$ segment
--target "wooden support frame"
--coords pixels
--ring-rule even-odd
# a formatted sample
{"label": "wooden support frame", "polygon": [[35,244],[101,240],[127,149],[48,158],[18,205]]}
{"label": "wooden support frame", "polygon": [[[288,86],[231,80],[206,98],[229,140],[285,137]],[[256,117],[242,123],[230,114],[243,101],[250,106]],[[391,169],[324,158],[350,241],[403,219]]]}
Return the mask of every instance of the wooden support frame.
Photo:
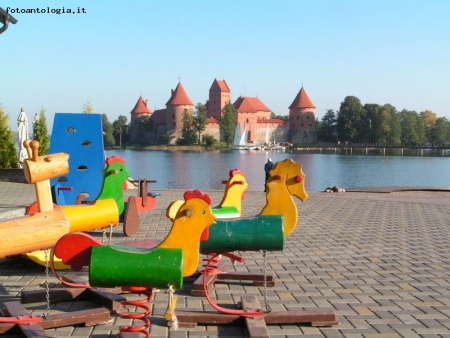
{"label": "wooden support frame", "polygon": [[[228,268],[226,262],[219,262],[219,269],[224,272],[205,276],[208,293],[212,290],[214,283],[217,281],[233,280],[234,281],[251,281],[253,286],[264,286],[264,274],[260,273],[240,272],[228,272]],[[197,278],[194,282],[192,286],[191,293],[192,296],[205,296],[203,285],[203,272],[200,272],[193,277]],[[276,283],[276,277],[273,273],[266,275],[266,287],[274,287]]]}
{"label": "wooden support frame", "polygon": [[[24,337],[52,337],[45,333],[44,329],[48,329],[52,328],[82,324],[86,326],[91,326],[104,324],[110,320],[110,312],[104,308],[98,308],[90,310],[85,310],[66,313],[61,314],[51,315],[36,324],[26,324],[4,323],[0,323],[0,335],[14,329],[19,329],[21,333]],[[20,302],[14,301],[16,302],[4,302],[3,312],[5,315],[13,317],[28,316],[29,312],[23,306]]]}
{"label": "wooden support frame", "polygon": [[[122,303],[126,298],[120,295],[122,291],[121,288],[108,289],[96,288],[72,288],[64,287],[62,288],[53,288],[49,289],[49,297],[52,302],[63,301],[70,301],[80,299],[87,299],[107,308],[107,309],[113,313],[121,313],[127,310]],[[46,300],[46,290],[35,290],[33,291],[22,291],[21,296],[21,302],[24,304],[28,303],[43,302]],[[75,275],[68,274],[62,277],[63,280],[70,283],[87,283],[84,279]]]}
{"label": "wooden support frame", "polygon": [[321,327],[338,325],[339,322],[334,312],[316,311],[276,311],[268,313],[264,313],[258,300],[255,296],[243,296],[238,307],[243,310],[259,310],[262,314],[260,317],[246,318],[242,316],[233,314],[226,314],[213,311],[200,311],[196,312],[182,311],[176,311],[176,315],[180,327],[185,327],[192,328],[200,324],[229,325],[240,325],[245,324],[250,338],[265,338],[270,337],[267,326],[271,324],[309,324],[316,327]]}

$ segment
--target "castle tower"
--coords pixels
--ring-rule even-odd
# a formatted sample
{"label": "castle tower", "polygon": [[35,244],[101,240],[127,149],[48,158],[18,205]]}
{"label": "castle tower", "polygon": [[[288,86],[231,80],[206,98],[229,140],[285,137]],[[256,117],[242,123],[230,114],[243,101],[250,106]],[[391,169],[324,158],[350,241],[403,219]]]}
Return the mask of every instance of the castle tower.
{"label": "castle tower", "polygon": [[248,133],[247,136],[247,142],[251,143],[257,141],[257,123],[259,119],[270,119],[271,111],[269,108],[256,97],[247,97],[241,96],[232,104],[236,107],[237,113],[237,120],[241,125],[242,129],[246,128]]}
{"label": "castle tower", "polygon": [[225,105],[229,104],[231,99],[231,93],[229,88],[225,80],[219,80],[215,79],[209,90],[209,98],[207,106],[208,110],[207,117],[212,118],[219,120],[221,116],[221,112]]}
{"label": "castle tower", "polygon": [[315,129],[315,113],[316,107],[302,86],[299,92],[292,103],[289,107],[289,117],[291,133],[291,137],[290,138],[292,143],[312,143],[317,142],[317,133]]}
{"label": "castle tower", "polygon": [[140,127],[138,123],[140,118],[144,116],[151,116],[152,114],[151,110],[148,107],[148,101],[143,99],[142,95],[141,95],[138,100],[136,104],[130,113],[131,114],[130,131],[130,139],[131,143],[135,143],[138,142],[140,132],[141,132]]}
{"label": "castle tower", "polygon": [[189,113],[193,114],[194,108],[194,104],[186,92],[183,85],[179,82],[176,88],[171,93],[171,97],[166,104],[166,127],[168,132],[182,128],[182,118],[184,110],[187,109]]}

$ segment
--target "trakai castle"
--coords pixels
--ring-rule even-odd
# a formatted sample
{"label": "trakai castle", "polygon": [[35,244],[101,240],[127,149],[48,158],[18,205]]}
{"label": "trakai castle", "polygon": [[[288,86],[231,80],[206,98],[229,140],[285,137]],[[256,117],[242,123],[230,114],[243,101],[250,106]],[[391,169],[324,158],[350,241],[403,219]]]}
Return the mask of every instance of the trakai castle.
{"label": "trakai castle", "polygon": [[[315,106],[302,86],[300,90],[289,107],[289,119],[271,119],[271,110],[257,97],[241,96],[235,100],[233,104],[236,108],[238,114],[237,119],[242,131],[247,129],[247,143],[265,144],[267,139],[272,143],[283,143],[287,142],[295,144],[317,142],[317,134],[315,128]],[[143,137],[142,127],[138,122],[141,117],[150,115],[154,123],[155,131],[145,133],[145,142],[155,144],[161,135],[167,134],[172,135],[176,138],[181,137],[182,119],[184,109],[193,114],[196,105],[190,98],[181,82],[179,82],[175,89],[171,91],[171,95],[166,104],[167,108],[151,111],[147,102],[141,95],[135,106],[131,111],[130,136],[131,143],[142,143]],[[206,104],[207,110],[207,122],[206,129],[202,134],[209,134],[218,140],[222,140],[218,121],[223,107],[231,102],[231,91],[225,80],[219,80],[215,79],[209,90],[209,99]]]}

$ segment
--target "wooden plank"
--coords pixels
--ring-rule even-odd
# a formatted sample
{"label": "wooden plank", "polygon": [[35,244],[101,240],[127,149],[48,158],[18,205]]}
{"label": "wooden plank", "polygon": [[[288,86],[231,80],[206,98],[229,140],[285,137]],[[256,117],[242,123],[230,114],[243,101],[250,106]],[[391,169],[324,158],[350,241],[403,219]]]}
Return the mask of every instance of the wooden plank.
{"label": "wooden plank", "polygon": [[124,218],[123,223],[123,231],[126,236],[131,237],[135,236],[139,232],[140,224],[139,214],[138,210],[137,201],[137,197],[130,196],[128,200],[128,204],[126,209]]}
{"label": "wooden plank", "polygon": [[335,313],[330,311],[319,311],[321,310],[313,311],[310,310],[306,311],[278,311],[265,314],[265,320],[266,324],[304,324],[309,323],[313,326],[331,326],[338,325],[339,322]]}
{"label": "wooden plank", "polygon": [[85,326],[90,326],[99,325],[107,323],[111,319],[109,310],[105,308],[101,307],[87,310],[83,310],[59,314],[51,315],[47,318],[41,323],[41,327],[45,329],[66,326],[71,326],[81,324]]}
{"label": "wooden plank", "polygon": [[[73,300],[79,297],[86,290],[83,288],[53,288],[49,290],[49,297],[52,302],[64,301],[68,301]],[[46,290],[32,290],[28,291],[21,291],[21,303],[25,304],[29,303],[33,303],[46,302]]]}
{"label": "wooden plank", "polygon": [[[121,303],[127,299],[117,293],[122,293],[122,289],[118,287],[114,288],[93,288],[83,289],[86,291],[81,296],[86,298],[100,305],[104,306],[114,313],[121,313],[126,311],[126,307]],[[88,282],[83,278],[73,274],[67,274],[62,277],[63,280],[70,283],[86,284]]]}
{"label": "wooden plank", "polygon": [[12,323],[0,323],[0,334],[2,334],[8,332],[8,331],[13,329],[14,328],[16,324]]}
{"label": "wooden plank", "polygon": [[[43,328],[38,324],[29,324],[25,325],[17,324],[17,326],[22,333],[23,337],[40,337],[38,338],[51,337],[46,334]],[[13,316],[30,315],[29,313],[23,306],[20,302],[6,302],[3,304],[5,313],[9,316]]]}
{"label": "wooden plank", "polygon": [[[263,316],[259,317],[245,317],[245,321],[248,333],[250,338],[268,338],[270,337],[268,329],[265,321]],[[255,296],[243,296],[241,300],[242,309],[246,311],[259,311],[263,313],[261,306],[258,300]]]}
{"label": "wooden plank", "polygon": [[244,323],[244,318],[237,315],[226,315],[222,313],[215,311],[178,311],[177,309],[176,314],[178,322],[180,327],[194,327],[198,324],[203,324],[226,325],[239,325]]}
{"label": "wooden plank", "polygon": [[[203,287],[203,274],[201,274],[194,282],[192,286],[191,293],[192,296],[205,296],[205,293]],[[205,285],[206,283],[208,293],[210,292],[214,284],[217,280],[217,274],[215,275],[207,275],[205,278]]]}
{"label": "wooden plank", "polygon": [[[219,274],[217,278],[220,280],[235,280],[252,281],[254,286],[264,286],[264,273],[237,272],[231,272],[229,273]],[[266,274],[266,283],[269,288],[275,286],[276,278],[274,274]]]}

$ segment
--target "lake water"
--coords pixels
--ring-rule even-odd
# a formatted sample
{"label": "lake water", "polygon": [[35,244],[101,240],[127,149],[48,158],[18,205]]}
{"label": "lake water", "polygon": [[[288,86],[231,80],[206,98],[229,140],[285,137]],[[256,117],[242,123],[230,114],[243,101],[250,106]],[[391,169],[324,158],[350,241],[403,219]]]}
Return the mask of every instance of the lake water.
{"label": "lake water", "polygon": [[[264,185],[264,165],[269,157],[275,162],[290,158],[301,164],[306,175],[306,191],[323,191],[326,187],[339,186],[346,189],[358,187],[381,186],[421,186],[450,187],[450,157],[449,150],[443,150],[435,154],[430,151],[422,151],[422,156],[413,156],[383,155],[382,150],[376,149],[377,155],[371,155],[359,154],[355,151],[342,150],[338,153],[310,153],[303,151],[270,152],[266,151],[208,151],[204,152],[184,151],[147,151],[125,150],[106,150],[106,156],[118,155],[124,158],[133,179],[144,178],[158,182],[149,185],[149,189],[183,189],[221,190],[224,188],[221,182],[228,179],[230,170],[237,168],[245,172],[249,186],[248,191],[263,191]],[[421,150],[414,150],[414,154],[421,155]]]}

